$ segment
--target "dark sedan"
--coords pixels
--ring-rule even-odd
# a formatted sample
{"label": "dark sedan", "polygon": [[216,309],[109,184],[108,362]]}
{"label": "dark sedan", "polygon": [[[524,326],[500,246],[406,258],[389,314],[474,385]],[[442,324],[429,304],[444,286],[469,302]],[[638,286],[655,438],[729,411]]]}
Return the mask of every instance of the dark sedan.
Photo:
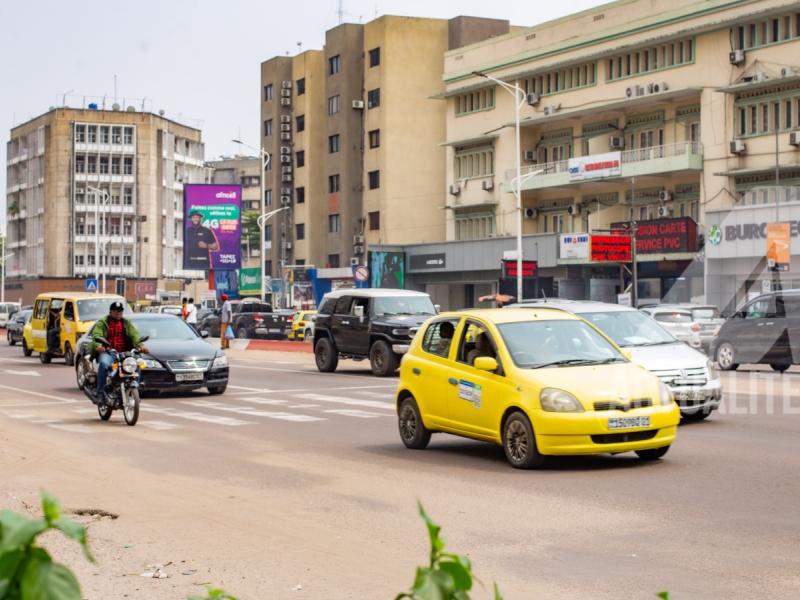
{"label": "dark sedan", "polygon": [[[141,373],[141,391],[179,390],[186,391],[206,387],[211,394],[221,394],[226,390],[229,376],[228,359],[222,351],[213,347],[179,317],[166,314],[138,313],[129,317],[141,335],[150,337],[145,344],[149,352],[142,357],[147,364]],[[76,377],[79,388],[84,380],[88,361],[82,359],[88,355],[91,341],[91,331],[80,338],[76,352]]]}
{"label": "dark sedan", "polygon": [[32,309],[23,309],[12,316],[9,320],[6,327],[7,337],[8,344],[12,346],[23,341],[23,328],[30,318],[32,313]]}

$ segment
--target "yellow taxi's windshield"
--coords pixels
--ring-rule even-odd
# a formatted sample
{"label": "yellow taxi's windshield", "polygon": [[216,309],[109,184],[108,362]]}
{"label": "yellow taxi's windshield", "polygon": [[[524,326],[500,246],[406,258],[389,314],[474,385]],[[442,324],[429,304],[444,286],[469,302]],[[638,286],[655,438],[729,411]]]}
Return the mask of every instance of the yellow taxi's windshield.
{"label": "yellow taxi's windshield", "polygon": [[617,362],[626,360],[619,351],[594,329],[582,321],[574,320],[538,320],[500,324],[498,328],[515,364],[521,368],[536,368]]}
{"label": "yellow taxi's windshield", "polygon": [[[111,303],[120,299],[117,298],[99,298],[97,299],[90,299],[80,300],[77,302],[78,308],[78,316],[81,321],[91,321],[96,320],[105,316],[109,313],[109,308]],[[125,301],[124,304],[124,314],[129,315],[130,309]]]}

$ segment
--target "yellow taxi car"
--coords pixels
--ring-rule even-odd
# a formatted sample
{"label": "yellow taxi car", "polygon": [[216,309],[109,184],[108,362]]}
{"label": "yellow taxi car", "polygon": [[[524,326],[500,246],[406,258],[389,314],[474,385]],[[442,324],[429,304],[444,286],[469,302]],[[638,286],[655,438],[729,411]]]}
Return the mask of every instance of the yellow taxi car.
{"label": "yellow taxi car", "polygon": [[40,361],[45,364],[50,363],[53,357],[63,357],[67,365],[73,366],[78,339],[93,325],[94,321],[108,314],[110,304],[115,301],[121,301],[125,307],[126,316],[130,314],[130,310],[124,298],[118,295],[81,292],[53,292],[38,295],[34,303],[30,322],[30,346],[26,338],[23,344],[23,351],[27,357],[33,351],[39,352]]}
{"label": "yellow taxi car", "polygon": [[656,460],[666,454],[675,437],[681,413],[668,388],[655,375],[635,364],[606,336],[582,318],[555,309],[537,309],[512,311],[497,309],[471,310],[439,314],[421,326],[402,361],[396,398],[400,438],[408,449],[425,449],[433,432],[444,432],[503,445],[509,463],[516,468],[541,467],[547,455],[585,455],[634,451],[642,460]]}
{"label": "yellow taxi car", "polygon": [[288,340],[296,340],[300,341],[309,339],[313,337],[314,325],[312,318],[317,312],[316,310],[302,310],[294,313],[292,322],[292,326],[287,335]]}

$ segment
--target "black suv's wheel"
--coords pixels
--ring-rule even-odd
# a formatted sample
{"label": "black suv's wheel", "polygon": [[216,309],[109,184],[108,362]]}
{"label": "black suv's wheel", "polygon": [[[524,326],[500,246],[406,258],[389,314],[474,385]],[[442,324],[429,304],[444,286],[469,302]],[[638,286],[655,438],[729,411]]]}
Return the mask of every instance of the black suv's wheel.
{"label": "black suv's wheel", "polygon": [[734,346],[729,342],[724,342],[716,349],[716,360],[721,370],[736,370],[739,365],[736,361],[736,352]]}
{"label": "black suv's wheel", "polygon": [[771,363],[770,366],[773,370],[782,374],[783,373],[791,366],[789,364],[777,363]]}
{"label": "black suv's wheel", "polygon": [[335,371],[338,364],[338,353],[330,338],[324,337],[317,342],[314,349],[316,364],[319,371],[324,372],[331,372]]}
{"label": "black suv's wheel", "polygon": [[507,460],[513,467],[521,469],[530,469],[537,468],[543,465],[545,461],[545,457],[539,454],[531,424],[527,416],[520,411],[515,411],[506,419],[503,429],[503,446]]}
{"label": "black suv's wheel", "polygon": [[657,460],[663,457],[669,450],[670,446],[669,445],[660,448],[643,450],[635,451],[641,460],[652,461]]}
{"label": "black suv's wheel", "polygon": [[370,364],[373,374],[380,377],[385,377],[394,373],[398,366],[399,361],[397,356],[386,341],[378,340],[371,345],[369,356]]}
{"label": "black suv's wheel", "polygon": [[401,402],[398,413],[398,430],[402,441],[407,448],[414,449],[424,449],[429,443],[431,436],[431,431],[424,426],[416,401],[413,397],[407,397]]}

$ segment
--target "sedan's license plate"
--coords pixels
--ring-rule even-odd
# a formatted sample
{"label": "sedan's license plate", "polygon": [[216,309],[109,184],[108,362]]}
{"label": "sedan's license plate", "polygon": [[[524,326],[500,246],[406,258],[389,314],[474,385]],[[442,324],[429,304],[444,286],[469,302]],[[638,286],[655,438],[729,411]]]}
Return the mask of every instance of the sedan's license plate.
{"label": "sedan's license plate", "polygon": [[612,417],[608,419],[608,428],[613,430],[646,427],[650,426],[650,416],[636,416],[634,417]]}
{"label": "sedan's license plate", "polygon": [[688,391],[675,392],[674,396],[677,401],[694,401],[703,400],[705,396],[703,391],[699,390],[694,390]]}
{"label": "sedan's license plate", "polygon": [[199,381],[203,380],[204,375],[201,371],[196,373],[178,373],[174,376],[177,382],[193,381]]}

